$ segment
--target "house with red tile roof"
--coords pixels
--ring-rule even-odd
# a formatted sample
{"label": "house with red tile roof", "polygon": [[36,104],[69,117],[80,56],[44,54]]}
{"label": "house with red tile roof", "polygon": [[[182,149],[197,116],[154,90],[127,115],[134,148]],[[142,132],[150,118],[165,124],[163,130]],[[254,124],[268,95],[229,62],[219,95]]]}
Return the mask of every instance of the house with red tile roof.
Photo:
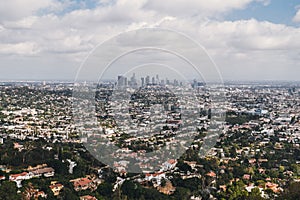
{"label": "house with red tile roof", "polygon": [[57,181],[53,181],[49,187],[52,191],[54,195],[54,196],[58,196],[61,190],[61,189],[65,186],[60,183],[57,183]]}
{"label": "house with red tile roof", "polygon": [[91,187],[92,183],[92,180],[86,177],[84,178],[80,178],[72,180],[69,181],[72,182],[75,190],[76,191],[86,190]]}
{"label": "house with red tile roof", "polygon": [[86,196],[82,196],[81,195],[80,200],[97,200],[97,198],[93,196],[89,195],[84,195]]}
{"label": "house with red tile roof", "polygon": [[243,177],[244,180],[250,180],[251,176],[250,174],[244,174]]}
{"label": "house with red tile roof", "polygon": [[216,177],[216,173],[212,171],[209,172],[205,175],[211,177]]}
{"label": "house with red tile roof", "polygon": [[50,177],[54,176],[55,172],[55,170],[51,167],[45,167],[40,169],[39,169],[32,171],[32,172],[35,177],[39,177],[43,175],[45,177]]}
{"label": "house with red tile roof", "polygon": [[31,178],[30,174],[27,172],[21,172],[23,173],[16,174],[12,174],[9,176],[9,180],[14,181],[19,181],[26,180]]}
{"label": "house with red tile roof", "polygon": [[0,180],[5,180],[6,179],[5,176],[0,176]]}
{"label": "house with red tile roof", "polygon": [[46,198],[47,198],[47,194],[43,191],[38,190],[40,189],[31,188],[27,188],[24,192],[23,194],[23,198],[24,200],[28,200],[35,199],[35,200],[39,199],[39,197]]}
{"label": "house with red tile roof", "polygon": [[32,173],[24,172],[17,174],[12,174],[9,176],[9,180],[12,181],[16,182],[18,188],[22,187],[21,182],[25,180],[31,179],[32,177]]}
{"label": "house with red tile roof", "polygon": [[169,160],[163,163],[162,166],[162,170],[165,171],[173,169],[176,165],[177,164],[177,160],[173,159],[169,159]]}
{"label": "house with red tile roof", "polygon": [[249,159],[248,162],[249,160],[249,164],[255,164],[256,163],[256,159]]}
{"label": "house with red tile roof", "polygon": [[145,174],[145,180],[148,181],[156,181],[158,185],[160,185],[162,178],[166,178],[165,174],[166,176],[165,172],[157,172],[155,173],[151,173],[151,174],[149,173]]}
{"label": "house with red tile roof", "polygon": [[265,186],[267,189],[271,189],[274,193],[278,193],[282,191],[282,188],[279,187],[279,185],[271,182],[267,182],[265,185]]}

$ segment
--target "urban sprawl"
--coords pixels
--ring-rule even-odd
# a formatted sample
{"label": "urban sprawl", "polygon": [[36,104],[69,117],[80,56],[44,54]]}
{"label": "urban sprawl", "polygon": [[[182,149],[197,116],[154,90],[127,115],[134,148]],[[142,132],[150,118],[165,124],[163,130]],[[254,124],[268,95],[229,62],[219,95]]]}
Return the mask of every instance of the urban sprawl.
{"label": "urban sprawl", "polygon": [[[152,77],[148,76],[138,78],[134,73],[130,78],[118,76],[116,80],[95,84],[95,113],[79,113],[84,120],[92,115],[97,121],[92,123],[88,120],[75,124],[73,102],[77,97],[73,95],[74,83],[56,82],[0,82],[0,199],[78,199],[82,200],[119,199],[191,199],[195,200],[218,199],[300,199],[300,85],[296,83],[228,83],[211,90],[210,86],[198,81],[184,81],[161,78],[157,75]],[[201,147],[208,143],[206,138],[212,138],[213,143],[205,155],[199,154]],[[79,106],[86,106],[85,101],[79,101]],[[214,101],[216,94],[223,97]],[[114,146],[117,150],[111,150],[110,146]]]}

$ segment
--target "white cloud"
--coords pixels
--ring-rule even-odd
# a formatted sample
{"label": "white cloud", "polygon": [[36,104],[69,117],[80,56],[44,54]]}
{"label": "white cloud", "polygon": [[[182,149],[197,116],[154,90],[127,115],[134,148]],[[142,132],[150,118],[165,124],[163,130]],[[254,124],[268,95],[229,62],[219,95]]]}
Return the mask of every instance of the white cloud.
{"label": "white cloud", "polygon": [[[189,0],[185,1],[173,0],[160,1],[156,0],[119,0],[115,3],[110,5],[108,1],[101,1],[107,6],[100,6],[93,9],[80,9],[61,15],[47,12],[43,15],[36,15],[41,9],[58,10],[71,5],[72,1],[65,1],[63,5],[56,0],[30,0],[26,1],[20,0],[12,0],[0,7],[0,55],[7,60],[11,59],[8,55],[14,55],[22,57],[37,55],[48,61],[59,58],[62,65],[74,67],[74,60],[79,64],[94,47],[105,40],[121,32],[146,27],[158,27],[172,29],[185,33],[193,38],[205,47],[228,77],[233,75],[225,70],[243,73],[241,65],[250,66],[255,62],[256,70],[263,70],[264,66],[275,66],[279,69],[289,66],[293,68],[299,66],[300,29],[279,24],[254,20],[224,21],[215,19],[210,21],[206,20],[213,15],[218,15],[236,9],[242,9],[252,2],[257,1],[267,6],[269,0],[235,0],[229,1],[213,0],[209,1],[199,0]],[[200,13],[203,17],[195,17],[194,13]],[[295,21],[298,14],[300,22],[300,10],[294,19]],[[239,65],[241,69],[237,70]]]}
{"label": "white cloud", "polygon": [[252,19],[251,20],[229,21],[217,22],[213,22],[209,23],[203,30],[204,38],[209,38],[212,43],[216,46],[218,45],[225,48],[228,47],[237,49],[242,50],[290,50],[299,48],[300,46],[300,29],[291,27],[281,24],[276,24],[264,21],[262,22]]}
{"label": "white cloud", "polygon": [[276,24],[264,21],[258,21],[254,19],[249,20],[227,21],[211,21],[202,25],[196,20],[191,20],[182,19],[166,22],[162,27],[170,27],[176,30],[181,30],[194,38],[207,49],[209,53],[218,65],[223,75],[224,79],[241,79],[254,80],[266,78],[276,80],[300,80],[295,73],[300,73],[300,66],[299,62],[300,56],[300,28],[292,27],[281,24]]}
{"label": "white cloud", "polygon": [[19,20],[11,21],[5,21],[3,22],[3,26],[9,29],[27,29],[31,28],[34,23],[38,20],[38,17],[34,16],[28,16],[30,17],[26,17]]}
{"label": "white cloud", "polygon": [[17,55],[15,54],[20,55],[24,56],[24,55],[28,56],[35,55],[39,52],[38,46],[36,43],[30,42],[23,42],[25,43],[9,44],[0,44],[0,54]]}
{"label": "white cloud", "polygon": [[1,2],[0,11],[0,22],[6,21],[9,20],[17,20],[26,17],[34,15],[40,10],[43,9],[57,8],[58,3],[54,0],[25,0],[27,1],[21,0],[11,0],[7,1],[3,1]]}
{"label": "white cloud", "polygon": [[294,22],[300,22],[300,10],[299,8],[296,14],[293,19]]}
{"label": "white cloud", "polygon": [[[86,52],[90,50],[100,42],[122,31],[145,27],[163,27],[173,29],[184,32],[191,35],[204,44],[207,48],[216,49],[225,48],[229,49],[252,50],[275,50],[282,49],[299,48],[299,29],[268,22],[260,22],[255,20],[229,21],[210,21],[208,24],[206,19],[201,20],[191,17],[182,18],[178,17],[173,17],[153,11],[143,10],[147,4],[147,0],[120,0],[115,4],[104,7],[99,7],[91,10],[89,9],[76,10],[61,16],[50,14],[42,16],[31,16],[23,18],[19,20],[4,22],[2,30],[0,34],[3,43],[24,43],[33,41],[40,46],[41,52],[49,51],[53,53],[57,52],[62,53],[65,51],[66,53],[82,51]],[[248,4],[253,0],[237,0],[220,3],[219,0],[213,0],[208,2],[200,1],[192,1],[195,3],[184,3],[190,6],[217,11],[217,12],[237,8],[242,8]],[[182,5],[181,1],[173,0],[172,6],[180,7]],[[151,4],[155,5],[155,0]],[[184,6],[182,10],[186,10]]]}
{"label": "white cloud", "polygon": [[256,0],[256,1],[261,3],[265,6],[268,6],[271,2],[271,0]]}

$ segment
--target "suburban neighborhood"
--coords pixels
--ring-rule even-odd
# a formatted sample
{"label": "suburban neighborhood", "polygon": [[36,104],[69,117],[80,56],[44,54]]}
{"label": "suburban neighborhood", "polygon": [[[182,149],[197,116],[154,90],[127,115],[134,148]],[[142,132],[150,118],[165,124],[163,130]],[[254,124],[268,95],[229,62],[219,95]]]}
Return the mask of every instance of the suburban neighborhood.
{"label": "suburban neighborhood", "polygon": [[[98,109],[97,117],[101,131],[91,135],[92,126],[85,127],[89,132],[80,133],[79,129],[72,121],[72,83],[1,83],[0,101],[0,196],[9,194],[2,191],[8,190],[14,199],[143,199],[286,199],[292,195],[299,196],[300,174],[300,85],[289,84],[276,86],[265,84],[252,85],[231,83],[225,84],[222,90],[226,100],[222,105],[225,110],[224,122],[214,128],[219,132],[218,138],[204,157],[198,153],[211,131],[213,105],[209,101],[209,92],[204,84],[192,82],[190,87],[177,82],[157,82],[154,77],[154,83],[145,82],[139,90],[136,83],[113,83],[100,85],[96,96]],[[195,124],[188,121],[183,125],[185,110],[178,104],[177,91],[184,91],[189,96],[194,95],[198,97],[197,114],[195,118]],[[110,105],[107,100],[113,91],[114,84],[132,91],[137,91],[130,100],[129,114],[124,114],[114,101]],[[177,159],[175,154],[147,157],[147,153],[178,143],[186,146],[185,150]],[[111,163],[102,163],[95,154],[102,151],[106,152],[103,158],[116,157]],[[107,151],[102,147],[110,144],[120,148],[115,152]],[[190,108],[195,108],[195,103],[183,95],[180,100],[191,101]],[[187,136],[193,138],[189,144],[181,141]],[[150,109],[157,104],[163,104],[159,111]],[[114,113],[125,118],[114,120]],[[143,135],[142,131],[146,132],[150,126],[151,134]],[[129,124],[125,119],[132,119],[135,124]],[[156,119],[159,126],[151,123]],[[149,92],[153,97],[146,96]]]}

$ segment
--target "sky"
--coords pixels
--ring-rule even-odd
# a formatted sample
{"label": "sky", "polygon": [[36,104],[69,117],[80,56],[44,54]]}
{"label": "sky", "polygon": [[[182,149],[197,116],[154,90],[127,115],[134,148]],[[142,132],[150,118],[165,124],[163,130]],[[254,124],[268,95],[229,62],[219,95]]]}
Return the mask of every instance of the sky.
{"label": "sky", "polygon": [[[296,0],[204,0],[78,0],[14,0],[6,1],[2,0],[0,7],[0,80],[74,80],[78,71],[91,52],[103,42],[123,32],[145,28],[157,28],[168,29],[183,33],[199,43],[205,50],[217,66],[224,80],[243,80],[250,81],[269,80],[300,81],[300,2]],[[135,38],[130,38],[126,43],[134,42]]]}

